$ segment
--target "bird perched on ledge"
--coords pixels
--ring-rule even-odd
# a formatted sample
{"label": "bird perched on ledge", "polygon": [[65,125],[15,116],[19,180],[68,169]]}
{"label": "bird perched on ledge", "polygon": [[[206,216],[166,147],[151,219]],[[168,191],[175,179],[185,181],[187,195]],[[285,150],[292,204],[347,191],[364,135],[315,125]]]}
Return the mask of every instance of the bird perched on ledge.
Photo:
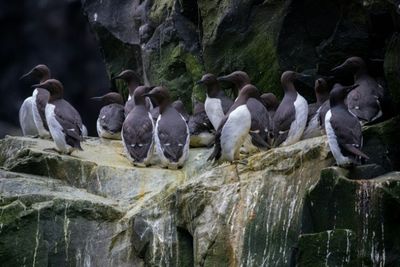
{"label": "bird perched on ledge", "polygon": [[154,123],[150,113],[146,105],[145,94],[149,93],[151,88],[146,86],[138,86],[133,95],[135,105],[126,118],[122,127],[122,138],[125,151],[129,158],[135,166],[145,167],[151,165],[154,143]]}
{"label": "bird perched on ledge", "polygon": [[161,161],[161,166],[173,169],[177,169],[183,166],[184,162],[188,159],[190,138],[188,126],[185,119],[171,104],[171,100],[169,92],[165,87],[154,87],[148,94],[144,94],[144,96],[148,96],[155,99],[159,106],[159,115],[156,123],[154,136],[157,154]]}
{"label": "bird perched on ledge", "polygon": [[251,126],[251,115],[247,104],[249,97],[257,97],[259,94],[257,89],[252,85],[246,85],[239,93],[238,97],[221,122],[216,134],[214,150],[208,159],[209,161],[213,160],[228,161],[232,162],[235,160],[239,160],[240,149],[246,137],[249,133]]}
{"label": "bird perched on ledge", "polygon": [[82,150],[80,142],[83,140],[82,132],[83,126],[80,114],[78,112],[70,103],[63,99],[63,86],[60,81],[53,79],[49,79],[42,83],[32,86],[34,87],[46,89],[50,94],[45,110],[46,118],[51,135],[59,152],[67,154],[71,154],[75,150]]}
{"label": "bird perched on ledge", "polygon": [[[21,107],[19,113],[19,119],[23,135],[38,135],[43,138],[49,138],[50,135],[47,123],[45,117],[45,106],[47,102],[48,97],[48,93],[41,89],[35,88],[31,97],[26,98]],[[45,65],[41,64],[36,66],[30,71],[21,77],[20,80],[28,77],[32,77],[36,79],[41,83],[51,78],[50,77],[50,69]]]}
{"label": "bird perched on ledge", "polygon": [[358,85],[348,86],[346,87],[336,83],[330,94],[330,109],[327,113],[325,119],[325,127],[329,145],[336,162],[340,166],[346,166],[360,163],[361,158],[368,159],[370,158],[361,151],[362,145],[362,132],[361,125],[357,117],[350,112],[349,111],[345,103],[346,96],[353,90],[358,87]]}
{"label": "bird perched on ledge", "polygon": [[103,105],[100,111],[97,121],[96,126],[97,132],[99,137],[110,139],[121,140],[121,133],[122,125],[125,119],[123,101],[122,97],[119,93],[111,92],[99,97],[91,97],[92,100],[100,101]]}
{"label": "bird perched on ledge", "polygon": [[273,123],[274,131],[274,146],[285,146],[293,144],[299,141],[306,126],[308,113],[308,106],[307,101],[295,90],[294,81],[306,75],[292,71],[285,71],[281,77],[281,81],[284,91],[284,97],[274,115]]}

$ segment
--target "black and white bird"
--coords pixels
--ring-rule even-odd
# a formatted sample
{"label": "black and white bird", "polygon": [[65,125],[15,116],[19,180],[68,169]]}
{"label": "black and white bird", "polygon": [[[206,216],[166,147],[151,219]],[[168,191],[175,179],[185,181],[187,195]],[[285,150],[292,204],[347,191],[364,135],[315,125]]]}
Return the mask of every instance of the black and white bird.
{"label": "black and white bird", "polygon": [[329,100],[329,92],[327,82],[322,78],[318,78],[315,82],[314,90],[316,98],[316,102],[308,105],[308,115],[306,128],[303,133],[302,139],[306,139],[321,136],[323,132],[322,129],[322,125],[320,119],[320,115],[321,107],[325,102]]}
{"label": "black and white bird", "polygon": [[134,97],[135,105],[126,118],[123,124],[121,133],[124,147],[126,153],[134,165],[144,167],[148,166],[152,164],[152,157],[154,149],[154,123],[146,104],[145,95],[150,91],[150,87],[144,86],[140,86],[136,88],[133,97]]}
{"label": "black and white bird", "polygon": [[209,73],[204,75],[203,75],[202,79],[197,82],[199,84],[203,84],[207,90],[205,104],[205,111],[215,130],[217,130],[222,119],[228,111],[233,104],[233,100],[226,96],[224,92],[220,87],[215,75]]}
{"label": "black and white bird", "polygon": [[257,88],[252,85],[246,85],[239,93],[239,95],[232,106],[224,117],[216,133],[214,149],[208,160],[221,161],[228,161],[232,162],[239,159],[240,153],[240,149],[245,139],[248,135],[251,127],[251,115],[247,104],[249,97],[258,97],[259,95]]}
{"label": "black and white bird", "polygon": [[49,90],[50,95],[45,111],[46,118],[51,135],[58,151],[66,154],[70,154],[75,150],[82,150],[80,143],[83,139],[82,133],[83,127],[81,116],[78,112],[70,103],[63,99],[63,93],[64,89],[62,83],[54,79],[49,79],[44,82],[34,86],[34,87]]}
{"label": "black and white bird", "polygon": [[281,81],[284,91],[284,97],[274,115],[273,123],[274,131],[274,146],[285,146],[294,144],[300,140],[307,123],[308,109],[308,103],[297,91],[294,85],[295,80],[305,76],[307,76],[293,71],[285,71],[281,77]]}
{"label": "black and white bird", "polygon": [[99,137],[109,139],[121,140],[121,133],[122,125],[124,121],[125,117],[124,113],[123,98],[119,93],[111,92],[99,97],[91,97],[92,100],[100,101],[103,106],[100,111],[96,124],[97,133]]}
{"label": "black and white bird", "polygon": [[[248,99],[247,106],[251,114],[251,129],[249,135],[250,135],[246,140],[244,146],[244,151],[248,153],[253,151],[255,152],[261,148],[265,149],[270,147],[269,142],[270,144],[269,136],[270,138],[270,117],[268,111],[265,106],[262,99],[258,95],[257,98],[251,97]],[[230,82],[233,86],[234,92],[240,92],[245,86],[250,84],[250,79],[246,72],[242,71],[236,71],[228,75],[220,77],[218,77],[218,81],[226,82]]]}
{"label": "black and white bird", "polygon": [[[111,79],[116,80],[122,80],[126,82],[128,86],[129,93],[128,95],[128,99],[125,104],[125,110],[124,112],[126,117],[131,110],[132,110],[135,105],[135,100],[133,96],[135,89],[141,85],[141,81],[139,77],[133,70],[127,69],[128,70],[123,70],[121,73]],[[150,110],[151,108],[152,110],[153,106],[151,102],[150,99],[146,98],[146,104]]]}
{"label": "black and white bird", "polygon": [[189,155],[189,148],[190,138],[188,126],[185,119],[171,104],[171,100],[169,92],[165,87],[154,87],[149,93],[144,95],[156,100],[159,105],[159,115],[156,123],[154,136],[157,155],[161,161],[161,165],[170,169],[177,169],[183,166]]}
{"label": "black and white bird", "polygon": [[341,72],[354,74],[354,83],[359,85],[358,87],[350,92],[347,97],[347,104],[350,111],[358,117],[362,124],[375,121],[382,116],[382,108],[381,104],[384,98],[385,94],[384,88],[372,77],[368,73],[366,65],[363,59],[359,57],[350,57],[342,64],[332,69],[332,72],[336,74]]}
{"label": "black and white bird", "polygon": [[175,100],[171,105],[184,117],[186,122],[188,123],[189,119],[189,115],[186,110],[182,101],[180,100]]}
{"label": "black and white bird", "polygon": [[[48,96],[48,92],[35,88],[31,97],[26,98],[20,108],[19,113],[19,119],[23,135],[30,135],[34,136],[38,135],[43,138],[49,138],[50,134],[45,117],[45,106],[47,102]],[[45,65],[41,64],[36,66],[31,70],[19,79],[23,79],[29,77],[36,79],[41,83],[49,79],[51,74],[49,68]]]}
{"label": "black and white bird", "polygon": [[193,115],[190,116],[188,124],[190,135],[190,147],[208,147],[212,145],[214,141],[215,137],[215,132],[213,127],[205,111],[204,104],[201,102],[194,102],[194,108]]}
{"label": "black and white bird", "polygon": [[345,103],[346,96],[353,90],[358,87],[358,85],[348,86],[346,87],[336,83],[330,93],[330,109],[327,113],[325,119],[325,127],[330,149],[336,161],[337,165],[342,166],[346,166],[360,163],[361,158],[368,159],[370,158],[361,151],[362,147],[362,132],[361,125],[357,117],[351,113]]}

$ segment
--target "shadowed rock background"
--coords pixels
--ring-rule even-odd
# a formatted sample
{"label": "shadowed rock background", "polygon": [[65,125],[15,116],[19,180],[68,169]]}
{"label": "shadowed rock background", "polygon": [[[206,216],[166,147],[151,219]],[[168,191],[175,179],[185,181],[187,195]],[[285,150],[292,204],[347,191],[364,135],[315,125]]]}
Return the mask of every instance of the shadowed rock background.
{"label": "shadowed rock background", "polygon": [[52,72],[52,76],[58,79],[64,84],[65,98],[73,104],[81,114],[84,122],[89,129],[91,135],[96,135],[95,122],[97,118],[98,108],[89,101],[90,97],[108,90],[110,86],[105,66],[96,39],[80,9],[81,5],[80,1],[55,0],[51,1],[45,0],[41,1],[1,1],[0,6],[0,27],[2,35],[2,40],[0,46],[0,138],[7,134],[19,134],[18,110],[24,99],[32,94],[31,85],[38,81],[27,79],[19,82],[19,77],[38,64],[47,64]]}

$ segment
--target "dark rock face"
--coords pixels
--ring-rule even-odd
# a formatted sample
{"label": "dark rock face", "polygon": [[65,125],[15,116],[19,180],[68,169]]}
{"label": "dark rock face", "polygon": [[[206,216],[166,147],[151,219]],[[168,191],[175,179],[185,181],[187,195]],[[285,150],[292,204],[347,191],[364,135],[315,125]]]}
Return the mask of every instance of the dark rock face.
{"label": "dark rock face", "polygon": [[[18,116],[18,110],[24,99],[33,94],[30,85],[38,81],[29,80],[19,81],[19,77],[36,65],[43,63],[48,65],[52,72],[52,76],[63,82],[65,89],[65,98],[73,104],[82,115],[83,119],[91,134],[95,134],[95,124],[97,117],[97,112],[91,104],[89,98],[107,91],[109,87],[109,83],[106,70],[98,46],[85,18],[80,11],[80,1],[72,1],[58,0],[56,1],[33,1],[1,2],[0,7],[0,21],[2,36],[2,46],[0,50],[0,70],[2,74],[0,78],[0,121],[6,122],[12,126],[19,127]],[[0,136],[12,133],[12,128],[1,127]]]}
{"label": "dark rock face", "polygon": [[[191,0],[187,1],[170,0],[160,1],[93,1],[83,1],[83,8],[99,39],[109,68],[112,73],[126,67],[133,68],[143,76],[143,81],[152,84],[162,84],[167,86],[173,91],[173,97],[183,99],[188,109],[192,97],[200,99],[204,98],[204,92],[195,85],[195,81],[206,71],[219,75],[240,69],[248,72],[253,82],[259,89],[282,95],[279,79],[283,70],[294,69],[316,75],[330,75],[329,70],[349,56],[363,56],[367,61],[368,67],[372,75],[383,81],[384,74],[382,61],[386,52],[386,45],[399,28],[399,16],[393,3],[389,1],[341,1],[323,0],[318,2],[309,0],[277,1],[258,1],[254,0],[224,1]],[[299,85],[301,93],[310,100],[314,98],[312,89],[313,79]],[[353,82],[351,77],[343,77],[349,83]],[[120,46],[127,46],[132,49],[123,50]],[[115,45],[110,47],[110,38]],[[118,15],[119,20],[114,19]]]}

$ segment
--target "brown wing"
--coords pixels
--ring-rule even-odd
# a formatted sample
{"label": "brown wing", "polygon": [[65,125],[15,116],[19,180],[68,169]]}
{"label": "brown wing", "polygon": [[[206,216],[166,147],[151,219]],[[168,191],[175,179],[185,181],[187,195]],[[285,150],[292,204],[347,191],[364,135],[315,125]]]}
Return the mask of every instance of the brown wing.
{"label": "brown wing", "polygon": [[150,119],[148,114],[145,110],[142,114],[129,114],[122,126],[123,128],[123,136],[125,143],[128,152],[135,161],[140,161],[146,157],[153,141],[153,123]]}
{"label": "brown wing", "polygon": [[102,108],[99,114],[100,124],[103,128],[104,129],[110,132],[115,133],[119,132],[121,131],[125,116],[124,115],[124,108],[122,105],[116,104],[111,104]]}
{"label": "brown wing", "polygon": [[[332,116],[330,120],[331,124],[336,136],[339,145],[344,155],[363,156],[361,157],[367,156],[361,152],[363,154],[358,153],[362,146],[362,131],[361,126],[357,118],[352,115],[347,111],[334,109],[332,112]],[[350,149],[350,146],[356,148],[354,149]]]}

